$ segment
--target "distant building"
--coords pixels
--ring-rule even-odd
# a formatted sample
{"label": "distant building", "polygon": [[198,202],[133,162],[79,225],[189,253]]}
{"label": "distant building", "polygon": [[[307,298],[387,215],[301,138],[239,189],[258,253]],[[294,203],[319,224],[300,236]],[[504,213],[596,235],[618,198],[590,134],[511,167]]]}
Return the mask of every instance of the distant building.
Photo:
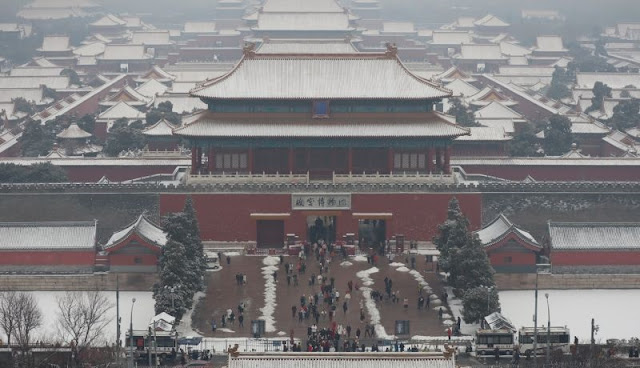
{"label": "distant building", "polygon": [[542,251],[542,247],[534,237],[528,232],[513,224],[505,215],[501,214],[498,217],[480,230],[474,232],[479,238],[483,246],[489,257],[492,266],[497,272],[504,273],[534,273],[536,269],[536,265],[538,258]]}
{"label": "distant building", "polygon": [[550,238],[551,260],[554,273],[611,273],[615,274],[624,273],[640,273],[640,223],[576,223],[554,222],[549,221],[548,228]]}

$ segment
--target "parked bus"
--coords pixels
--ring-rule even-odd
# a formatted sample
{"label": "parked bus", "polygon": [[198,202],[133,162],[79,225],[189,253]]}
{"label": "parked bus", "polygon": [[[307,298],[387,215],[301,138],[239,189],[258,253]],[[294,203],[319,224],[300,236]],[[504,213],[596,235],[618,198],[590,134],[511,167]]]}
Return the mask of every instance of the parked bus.
{"label": "parked bus", "polygon": [[[551,351],[561,350],[564,354],[568,354],[570,351],[570,330],[565,327],[550,327],[549,332],[546,327],[547,326],[537,328],[537,344],[536,349],[538,354],[544,353],[547,346],[547,336],[549,335]],[[518,342],[520,345],[520,351],[526,353],[533,353],[534,331],[534,327],[522,327],[519,331],[518,338]]]}
{"label": "parked bus", "polygon": [[508,329],[479,329],[476,333],[476,355],[495,355],[495,349],[498,348],[500,355],[511,355],[514,347],[514,334],[513,330],[506,328]]}

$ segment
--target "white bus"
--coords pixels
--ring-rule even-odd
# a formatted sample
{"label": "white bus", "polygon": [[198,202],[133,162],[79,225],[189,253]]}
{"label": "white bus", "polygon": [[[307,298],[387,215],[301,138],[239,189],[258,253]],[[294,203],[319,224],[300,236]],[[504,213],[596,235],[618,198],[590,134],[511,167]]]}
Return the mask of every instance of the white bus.
{"label": "white bus", "polygon": [[476,333],[476,355],[495,355],[495,349],[498,348],[500,355],[511,355],[514,347],[514,334],[513,330],[506,328],[508,329],[479,329]]}
{"label": "white bus", "polygon": [[[570,353],[570,343],[571,339],[570,330],[565,327],[550,327],[549,332],[546,326],[537,328],[537,344],[536,349],[538,354],[544,353],[546,351],[547,343],[547,337],[549,334],[550,346],[550,350],[553,351],[560,350],[565,354]],[[534,327],[523,327],[519,330],[518,337],[518,342],[520,346],[520,351],[526,354],[528,353],[533,353],[534,331]]]}

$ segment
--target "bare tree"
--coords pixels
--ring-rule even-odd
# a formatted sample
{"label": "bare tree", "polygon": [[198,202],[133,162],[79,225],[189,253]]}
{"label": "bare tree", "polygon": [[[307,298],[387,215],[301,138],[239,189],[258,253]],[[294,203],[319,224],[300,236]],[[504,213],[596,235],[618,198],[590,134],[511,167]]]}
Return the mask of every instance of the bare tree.
{"label": "bare tree", "polygon": [[33,295],[28,293],[21,292],[16,295],[16,312],[18,316],[16,325],[15,334],[17,342],[25,352],[28,348],[34,331],[42,325],[43,317],[42,313]]}
{"label": "bare tree", "polygon": [[100,341],[104,330],[113,318],[108,317],[109,312],[113,307],[106,296],[98,291],[90,291],[88,292],[67,292],[62,296],[57,298],[58,312],[58,317],[57,321],[62,338],[66,341],[72,341],[77,350],[76,357],[77,363],[81,363],[83,353],[89,348],[105,341]]}
{"label": "bare tree", "polygon": [[17,301],[17,293],[13,291],[3,292],[0,296],[0,327],[5,333],[7,337],[7,345],[11,345],[11,340],[16,330],[18,314],[18,309],[16,305]]}

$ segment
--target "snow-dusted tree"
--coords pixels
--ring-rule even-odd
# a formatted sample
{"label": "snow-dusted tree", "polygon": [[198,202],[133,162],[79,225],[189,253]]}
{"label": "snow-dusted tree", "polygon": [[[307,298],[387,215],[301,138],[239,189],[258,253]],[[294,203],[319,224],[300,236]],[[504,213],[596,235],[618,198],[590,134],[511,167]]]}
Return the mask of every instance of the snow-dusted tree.
{"label": "snow-dusted tree", "polygon": [[500,306],[498,293],[495,287],[490,289],[486,287],[476,287],[465,291],[463,298],[463,318],[466,323],[475,323],[482,320],[486,316],[492,313],[500,310]]}
{"label": "snow-dusted tree", "polygon": [[109,312],[113,307],[106,296],[98,291],[90,291],[86,292],[67,292],[63,296],[57,297],[57,307],[58,311],[57,321],[59,332],[64,342],[72,342],[76,347],[76,353],[74,356],[75,363],[79,366],[84,363],[85,352],[93,346],[106,342],[103,338],[104,334],[104,330],[113,318],[109,318]]}
{"label": "snow-dusted tree", "polygon": [[185,245],[170,238],[165,245],[159,260],[159,274],[160,282],[154,286],[155,309],[156,313],[166,312],[180,320],[182,316],[190,305],[188,302],[192,300],[194,292],[190,287],[190,283],[189,279],[192,279],[194,271],[190,270],[186,255]]}
{"label": "snow-dusted tree", "polygon": [[12,337],[15,335],[17,326],[18,313],[17,302],[17,298],[18,294],[13,291],[9,291],[0,295],[0,327],[4,332],[7,337],[7,344],[10,345]]}
{"label": "snow-dusted tree", "polygon": [[16,304],[15,302],[17,317],[16,329],[15,331],[16,341],[23,351],[27,351],[33,337],[33,332],[42,325],[43,317],[42,313],[37,304],[36,300],[32,294],[21,292],[16,295]]}
{"label": "snow-dusted tree", "polygon": [[443,271],[448,272],[450,268],[450,262],[451,258],[468,240],[469,235],[468,230],[469,222],[462,212],[459,205],[458,199],[454,197],[449,201],[447,217],[444,223],[438,226],[439,231],[438,235],[433,238],[433,241],[440,253],[438,260],[440,267]]}
{"label": "snow-dusted tree", "polygon": [[192,198],[190,195],[186,200],[183,212],[186,216],[188,231],[190,235],[190,241],[188,245],[187,252],[191,252],[193,254],[187,256],[192,260],[194,268],[198,269],[200,286],[198,291],[202,290],[204,286],[202,282],[204,276],[206,272],[206,258],[204,252],[203,245],[200,236],[199,226],[197,218],[197,214],[194,207]]}
{"label": "snow-dusted tree", "polygon": [[480,242],[477,236],[469,234],[464,245],[455,252],[452,252],[449,262],[449,274],[448,283],[455,289],[466,290],[481,286],[494,286],[494,271],[490,263],[489,259]]}

